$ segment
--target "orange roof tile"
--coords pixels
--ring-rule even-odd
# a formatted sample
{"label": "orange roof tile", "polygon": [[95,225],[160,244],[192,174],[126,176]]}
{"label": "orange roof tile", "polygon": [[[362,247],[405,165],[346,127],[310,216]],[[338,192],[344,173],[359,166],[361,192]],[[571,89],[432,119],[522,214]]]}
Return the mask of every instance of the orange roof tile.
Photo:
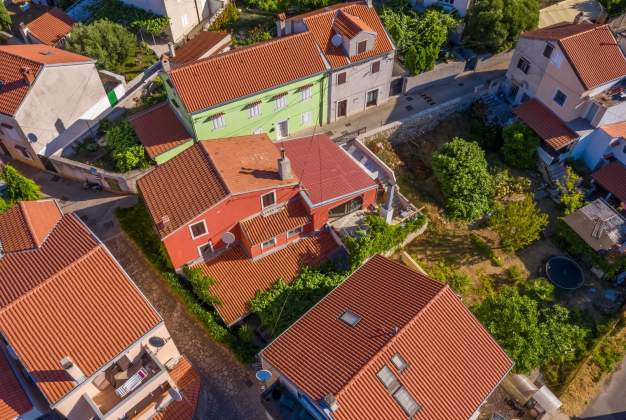
{"label": "orange roof tile", "polygon": [[187,64],[172,70],[170,76],[176,90],[188,112],[193,113],[229,101],[273,88],[324,72],[326,66],[311,34],[303,33],[295,35],[283,37],[241,48],[222,54]]}
{"label": "orange roof tile", "polygon": [[55,7],[41,15],[26,25],[29,31],[39,40],[45,44],[52,46],[71,32],[74,20],[60,9]]}
{"label": "orange roof tile", "polygon": [[215,259],[195,266],[201,268],[206,275],[210,276],[216,280],[216,284],[210,287],[211,293],[220,299],[222,304],[215,305],[217,312],[228,326],[232,325],[246,316],[249,312],[248,302],[254,297],[257,290],[264,290],[270,288],[278,279],[282,279],[289,283],[293,281],[303,266],[317,266],[327,259],[330,254],[337,250],[338,246],[330,234],[325,231],[317,235],[306,237],[280,250],[259,259],[252,260],[244,252],[241,247],[237,246],[222,254]]}
{"label": "orange roof tile", "polygon": [[[486,330],[447,286],[381,256],[374,256],[261,352],[261,356],[315,401],[320,401],[329,393],[336,396],[339,408],[332,416],[337,419],[399,419],[407,416],[375,375],[384,365],[388,366],[421,408],[417,417],[427,420],[470,418],[512,367],[513,363]],[[353,328],[338,318],[348,309],[361,318]],[[401,374],[390,361],[397,352],[409,365]]]}
{"label": "orange roof tile", "polygon": [[621,138],[626,138],[626,122],[620,122],[618,123],[610,124],[598,127],[610,136],[614,138],[623,137]]}
{"label": "orange roof tile", "polygon": [[309,224],[311,219],[298,197],[288,202],[286,206],[276,213],[271,214],[267,216],[259,215],[247,220],[240,222],[240,228],[243,234],[251,244],[258,244],[266,241],[290,230]]}
{"label": "orange roof tile", "polygon": [[47,200],[25,201],[17,203],[23,214],[36,247],[40,247],[62,217],[62,214],[54,199]]}
{"label": "orange roof tile", "polygon": [[548,144],[556,150],[560,150],[578,138],[578,135],[565,124],[557,115],[544,105],[538,99],[532,99],[514,108],[513,111],[518,117],[532,129]]}
{"label": "orange roof tile", "polygon": [[42,44],[30,44],[26,45],[8,45],[0,46],[0,113],[8,115],[14,115],[31,88],[24,80],[21,69],[25,67],[30,69],[36,77],[42,66],[46,65],[75,63],[82,62],[94,62],[90,58]]}
{"label": "orange roof tile", "polygon": [[562,49],[585,89],[591,89],[598,86],[626,75],[626,58],[617,43],[608,25],[584,24],[559,24],[523,34],[522,36],[531,39],[541,39],[558,41]]}
{"label": "orange roof tile", "polygon": [[[228,191],[204,149],[201,144],[194,144],[193,146],[161,165],[139,179],[137,184],[159,233],[163,237],[170,233],[191,220],[196,216],[228,196]],[[162,223],[164,218],[168,219],[168,223]]]}
{"label": "orange roof tile", "polygon": [[[394,51],[394,48],[375,9],[369,7],[364,3],[345,3],[329,9],[322,9],[311,13],[290,18],[290,20],[303,20],[309,30],[314,36],[321,49],[333,68],[343,67],[351,63],[367,59],[386,53]],[[335,32],[333,25],[338,15],[343,15],[338,22],[340,28],[350,34],[354,34],[355,27],[377,34],[374,49],[348,58],[342,46],[336,48],[331,44],[331,39]]]}
{"label": "orange roof tile", "polygon": [[225,43],[225,46],[231,42],[223,41],[230,35],[226,32],[201,31],[188,41],[181,47],[175,49],[175,56],[171,58],[172,62],[178,65],[189,63],[198,60],[205,54],[213,49],[221,43]]}
{"label": "orange roof tile", "polygon": [[604,166],[592,174],[592,178],[605,190],[613,194],[616,198],[622,202],[626,202],[626,166],[618,161],[614,161]]}
{"label": "orange roof tile", "polygon": [[183,398],[181,401],[175,401],[170,404],[163,413],[158,414],[152,419],[161,420],[191,420],[194,416],[197,406],[201,382],[198,374],[186,357],[182,357],[176,366],[169,372],[170,376],[178,388]]}
{"label": "orange roof tile", "polygon": [[340,9],[336,15],[335,19],[333,23],[336,31],[350,39],[354,38],[358,34],[363,31],[375,34],[377,33],[367,25],[363,20],[356,16],[354,16]]}
{"label": "orange roof tile", "polygon": [[280,154],[278,148],[269,138],[266,133],[201,141],[200,143],[209,156],[218,173],[229,191],[233,194],[243,193],[275,187],[296,184],[297,179],[281,180],[278,171],[278,161]]}
{"label": "orange roof tile", "polygon": [[163,102],[134,115],[128,119],[135,131],[139,140],[145,148],[148,155],[153,158],[191,140],[191,137],[185,128],[167,102]]}
{"label": "orange roof tile", "polygon": [[33,406],[20,384],[10,366],[7,358],[0,347],[0,419],[10,419],[17,418],[31,410]]}

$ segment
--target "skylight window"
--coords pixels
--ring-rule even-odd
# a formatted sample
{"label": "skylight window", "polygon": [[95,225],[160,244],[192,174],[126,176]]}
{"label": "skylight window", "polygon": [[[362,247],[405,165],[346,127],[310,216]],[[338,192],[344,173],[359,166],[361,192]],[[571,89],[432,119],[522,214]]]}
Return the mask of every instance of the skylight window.
{"label": "skylight window", "polygon": [[347,324],[352,327],[356,326],[361,319],[362,318],[349,310],[347,310],[338,318]]}
{"label": "skylight window", "polygon": [[395,392],[401,386],[397,378],[390,368],[385,365],[377,374],[377,376],[383,384],[387,390],[391,393]]}
{"label": "skylight window", "polygon": [[394,365],[398,370],[400,372],[401,372],[408,368],[409,366],[407,362],[404,359],[398,352],[391,357],[391,360]]}
{"label": "skylight window", "polygon": [[394,398],[409,417],[413,417],[421,408],[421,407],[410,394],[407,389],[402,386],[401,385],[393,395]]}

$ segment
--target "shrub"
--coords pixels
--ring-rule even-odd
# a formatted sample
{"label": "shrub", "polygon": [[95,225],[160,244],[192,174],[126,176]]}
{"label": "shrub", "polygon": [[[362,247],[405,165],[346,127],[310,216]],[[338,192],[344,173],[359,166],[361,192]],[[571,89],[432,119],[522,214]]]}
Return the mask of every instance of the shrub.
{"label": "shrub", "polygon": [[153,35],[157,35],[162,33],[169,27],[169,18],[165,16],[160,16],[143,9],[127,4],[119,0],[101,0],[88,8],[91,14],[91,20],[95,21],[104,19],[127,27],[136,30],[142,29]]}
{"label": "shrub", "polygon": [[511,176],[507,168],[498,171],[493,175],[495,187],[495,197],[501,200],[508,197],[513,194],[529,192],[532,184],[530,179],[518,176]]}
{"label": "shrub", "polygon": [[210,26],[209,29],[211,31],[223,31],[232,28],[235,23],[239,18],[239,12],[234,2],[228,2],[221,14]]}
{"label": "shrub", "polygon": [[15,203],[19,201],[29,201],[41,199],[41,189],[35,182],[21,174],[17,169],[10,165],[3,165],[0,177],[6,184],[6,193],[5,191],[6,202],[2,205],[7,209]]}
{"label": "shrub", "polygon": [[472,284],[470,277],[455,267],[447,264],[443,261],[439,261],[431,267],[430,272],[433,278],[449,285],[457,294],[464,295],[470,288]]}
{"label": "shrub", "polygon": [[244,37],[235,37],[234,44],[242,46],[253,44],[260,42],[267,41],[273,39],[270,33],[259,26],[252,29],[246,33]]}
{"label": "shrub", "polygon": [[524,292],[536,300],[541,301],[546,301],[550,302],[554,300],[554,295],[555,287],[551,282],[544,278],[537,278],[532,280],[531,280],[524,284]]}
{"label": "shrub", "polygon": [[495,266],[500,267],[504,264],[500,257],[496,255],[494,251],[489,245],[486,241],[476,234],[471,232],[470,236],[470,240],[475,248],[485,257],[489,259]]}
{"label": "shrub", "polygon": [[184,266],[183,271],[186,278],[189,282],[193,291],[200,301],[207,305],[214,306],[222,303],[220,299],[210,293],[210,287],[216,284],[216,280],[208,276],[199,268],[192,268],[188,266]]}
{"label": "shrub", "polygon": [[515,123],[503,129],[503,137],[504,141],[501,149],[505,162],[512,167],[520,169],[531,169],[535,167],[536,163],[537,148],[540,146],[540,140],[532,130],[527,126],[521,123]]}
{"label": "shrub", "polygon": [[542,231],[548,225],[548,216],[539,210],[531,196],[527,195],[523,200],[511,202],[505,206],[499,205],[490,220],[490,224],[500,237],[501,246],[506,250],[510,252],[515,252],[529,245],[539,239]]}
{"label": "shrub", "polygon": [[522,284],[524,283],[527,278],[526,274],[523,271],[519,266],[515,265],[513,265],[507,269],[507,276],[511,281],[512,283],[517,285]]}
{"label": "shrub", "polygon": [[493,178],[489,171],[484,151],[474,142],[469,142],[460,138],[456,137],[433,156],[433,170],[446,201],[446,209],[451,218],[465,220],[473,220],[489,212],[495,192]]}
{"label": "shrub", "polygon": [[475,141],[484,149],[490,151],[496,151],[500,150],[503,141],[502,136],[502,128],[497,124],[487,122],[488,106],[480,100],[473,103],[470,109],[471,116],[470,125],[470,137]]}
{"label": "shrub", "polygon": [[6,31],[10,30],[12,23],[11,18],[6,7],[4,3],[4,1],[0,2],[0,30]]}
{"label": "shrub", "polygon": [[134,169],[141,168],[146,168],[150,166],[151,162],[145,152],[144,147],[140,144],[132,127],[128,121],[125,120],[115,125],[111,126],[106,129],[106,143],[117,169],[122,172],[127,172]]}
{"label": "shrub", "polygon": [[558,183],[559,189],[561,194],[560,201],[564,208],[564,214],[568,215],[576,211],[584,206],[584,196],[577,186],[580,181],[580,178],[569,165],[566,169],[566,174],[562,183]]}

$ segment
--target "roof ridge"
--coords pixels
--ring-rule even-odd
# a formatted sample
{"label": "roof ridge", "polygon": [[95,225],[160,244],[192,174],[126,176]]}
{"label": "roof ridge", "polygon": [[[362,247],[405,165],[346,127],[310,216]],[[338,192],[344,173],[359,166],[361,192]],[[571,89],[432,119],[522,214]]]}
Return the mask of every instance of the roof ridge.
{"label": "roof ridge", "polygon": [[35,200],[33,201],[39,202],[50,201],[54,202],[56,209],[61,213],[61,217],[57,220],[48,232],[40,243],[34,233],[34,228],[29,214],[26,210],[25,205],[25,201],[18,202],[19,205],[29,230],[29,233],[38,249],[42,245],[52,232],[57,226],[63,215],[54,199],[50,198],[51,199]]}
{"label": "roof ridge", "polygon": [[32,65],[45,66],[45,64],[40,62],[37,62],[29,58],[22,56],[24,55],[19,55],[15,53],[9,51],[5,48],[2,47],[6,47],[9,45],[0,45],[0,54],[4,53],[12,57],[32,63]]}
{"label": "roof ridge", "polygon": [[559,42],[585,34],[589,33],[589,32],[601,29],[605,29],[609,25],[605,24],[599,24],[601,25],[595,24],[590,24],[588,29],[564,37],[559,39]]}

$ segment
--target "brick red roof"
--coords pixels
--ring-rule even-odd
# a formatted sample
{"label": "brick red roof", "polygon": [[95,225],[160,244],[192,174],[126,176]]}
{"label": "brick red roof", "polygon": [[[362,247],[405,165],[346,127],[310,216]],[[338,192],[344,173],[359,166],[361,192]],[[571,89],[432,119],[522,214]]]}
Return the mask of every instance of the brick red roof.
{"label": "brick red roof", "polygon": [[613,80],[626,76],[626,58],[617,43],[608,25],[600,25],[583,23],[581,24],[559,24],[523,34],[522,36],[527,38],[557,41],[585,89],[591,89]]}
{"label": "brick red roof", "polygon": [[376,183],[363,169],[325,134],[310,136],[276,143],[279,147],[283,146],[291,162],[294,175],[299,177],[311,202],[315,205],[344,196],[365,189],[376,187]]}
{"label": "brick red roof", "polygon": [[[394,48],[375,9],[369,7],[364,3],[346,3],[306,14],[293,17],[289,20],[303,20],[310,32],[314,35],[315,39],[333,68],[339,68],[358,61],[365,60],[386,53],[394,51]],[[377,34],[374,48],[363,53],[348,57],[343,47],[334,47],[331,42],[332,36],[338,31],[344,33],[350,38],[354,36],[357,30],[363,30]]]}
{"label": "brick red roof", "polygon": [[3,253],[8,253],[22,251],[35,248],[40,246],[60,219],[62,215],[54,200],[39,200],[41,201],[24,202],[20,202],[15,205],[4,213],[0,214],[0,242]]}
{"label": "brick red roof", "polygon": [[311,218],[302,204],[299,197],[288,202],[286,206],[278,212],[267,216],[259,215],[250,219],[240,222],[239,226],[243,234],[251,244],[258,244],[275,237],[280,234],[296,228],[307,225],[311,222]]}
{"label": "brick red roof", "polygon": [[167,407],[165,411],[154,416],[153,419],[158,420],[189,420],[193,419],[197,407],[200,388],[200,377],[187,358],[183,356],[176,366],[169,373],[171,378],[176,384],[183,398],[181,401],[174,401]]}
{"label": "brick red roof", "polygon": [[327,259],[327,257],[338,249],[338,245],[329,233],[323,232],[317,235],[307,237],[289,245],[283,249],[255,260],[248,257],[240,246],[236,246],[213,260],[194,266],[201,268],[206,275],[210,276],[216,280],[216,284],[210,287],[211,293],[220,299],[223,304],[216,305],[216,310],[225,323],[229,326],[239,321],[249,313],[248,303],[255,295],[257,290],[264,290],[270,288],[278,279],[282,279],[289,283],[293,281],[303,266],[317,266]]}
{"label": "brick red roof", "polygon": [[230,43],[224,40],[230,35],[226,32],[201,31],[188,41],[181,47],[175,49],[175,57],[171,57],[171,61],[178,65],[186,64],[197,60],[220,44],[228,45]]}
{"label": "brick red roof", "polygon": [[619,137],[626,138],[626,122],[620,122],[618,123],[610,124],[599,127],[603,131],[613,138],[617,138]]}
{"label": "brick red roof", "polygon": [[167,102],[163,102],[134,115],[128,119],[135,131],[139,140],[145,148],[148,155],[153,158],[191,140],[191,137],[185,128]]}
{"label": "brick red roof", "polygon": [[[201,144],[194,144],[193,146],[153,170],[141,178],[137,184],[159,233],[163,237],[172,232],[229,195],[228,191]],[[161,223],[165,218],[170,220],[166,223]]]}
{"label": "brick red roof", "polygon": [[0,46],[0,80],[2,84],[0,88],[0,113],[12,116],[17,110],[28,93],[30,87],[24,80],[21,69],[25,67],[31,69],[34,75],[38,75],[42,66],[47,65],[66,64],[84,62],[94,62],[90,58],[42,44],[29,44],[25,45],[8,45]]}
{"label": "brick red roof", "polygon": [[513,111],[519,118],[531,128],[548,144],[556,150],[559,150],[578,138],[578,135],[565,124],[557,115],[544,105],[538,99],[532,99],[514,108]]}
{"label": "brick red roof", "polygon": [[[375,256],[347,279],[260,353],[262,357],[314,400],[321,401],[329,392],[336,396],[339,408],[332,416],[337,419],[393,419],[407,417],[375,374],[386,364],[421,407],[417,419],[454,419],[469,418],[482,403],[512,367],[512,362],[485,329],[448,287],[381,256]],[[362,318],[353,328],[339,319],[347,309]],[[397,352],[408,364],[408,368],[400,374],[389,359]]]}
{"label": "brick red roof", "polygon": [[5,255],[0,261],[0,298],[4,302],[0,312],[0,329],[24,366],[48,400],[53,404],[75,387],[75,383],[59,366],[59,360],[68,355],[88,377],[162,321],[160,317],[102,245],[94,240],[91,233],[74,214],[64,216],[41,247],[36,250]]}
{"label": "brick red roof", "polygon": [[225,102],[270,89],[324,72],[326,66],[311,34],[303,33],[248,46],[181,66],[171,71],[170,76],[176,90],[188,112],[193,113]]}
{"label": "brick red roof", "polygon": [[52,46],[71,32],[74,21],[71,17],[66,14],[59,8],[52,8],[35,19],[26,25],[29,31],[39,40],[45,44]]}
{"label": "brick red roof", "polygon": [[626,166],[618,161],[614,161],[604,166],[592,174],[592,177],[602,188],[611,193],[622,202],[626,202]]}
{"label": "brick red roof", "polygon": [[25,414],[32,409],[32,404],[25,393],[10,366],[7,359],[0,346],[0,419],[13,419]]}

